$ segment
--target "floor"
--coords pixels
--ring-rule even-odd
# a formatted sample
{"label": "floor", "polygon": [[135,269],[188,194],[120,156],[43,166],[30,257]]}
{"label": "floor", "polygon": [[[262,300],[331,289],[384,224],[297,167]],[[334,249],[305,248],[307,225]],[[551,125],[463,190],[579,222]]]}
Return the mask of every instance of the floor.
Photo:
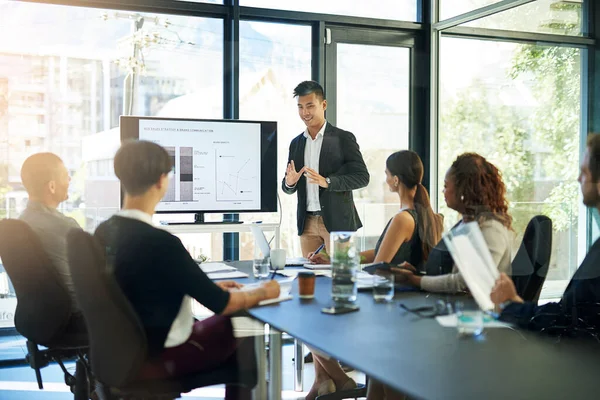
{"label": "floor", "polygon": [[[34,371],[27,366],[0,368],[0,400],[65,400],[73,398],[68,387],[64,384],[62,371],[58,365],[50,365],[42,370],[44,389],[40,391],[37,387]],[[304,373],[304,384],[305,392],[294,392],[293,346],[287,344],[283,349],[283,388],[282,399],[303,399],[311,385],[314,377],[313,364],[305,364]],[[0,336],[0,359],[22,358],[24,354],[24,340],[16,336]],[[184,400],[215,400],[222,399],[224,395],[224,387],[215,386],[196,390],[183,396]],[[359,382],[364,382],[364,375],[353,371],[352,377]],[[70,363],[67,367],[74,370],[74,364]]]}

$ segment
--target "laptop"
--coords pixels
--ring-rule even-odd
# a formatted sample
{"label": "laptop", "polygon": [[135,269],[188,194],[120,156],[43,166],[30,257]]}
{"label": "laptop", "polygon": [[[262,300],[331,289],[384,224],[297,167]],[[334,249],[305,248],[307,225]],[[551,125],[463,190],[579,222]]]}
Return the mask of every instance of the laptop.
{"label": "laptop", "polygon": [[[254,224],[250,226],[252,233],[254,237],[255,243],[260,249],[263,255],[270,256],[270,245],[263,231],[260,227],[260,225]],[[293,258],[286,258],[286,266],[304,266],[310,263],[308,259],[301,257],[295,257]]]}

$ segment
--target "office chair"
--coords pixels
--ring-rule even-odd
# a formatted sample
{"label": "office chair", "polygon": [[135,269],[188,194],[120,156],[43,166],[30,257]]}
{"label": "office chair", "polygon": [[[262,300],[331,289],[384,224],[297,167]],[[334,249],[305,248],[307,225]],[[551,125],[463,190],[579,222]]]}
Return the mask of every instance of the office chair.
{"label": "office chair", "polygon": [[[67,290],[44,250],[38,237],[25,222],[13,219],[0,220],[0,255],[5,269],[14,287],[17,299],[17,306],[14,319],[16,330],[27,339],[27,350],[26,361],[35,372],[39,389],[44,389],[40,370],[51,362],[56,362],[64,372],[65,382],[71,389],[76,400],[89,399],[89,372],[87,360],[87,337],[81,316],[72,315],[72,302]],[[75,377],[67,371],[63,361],[76,358],[76,366]],[[39,349],[38,344],[48,348],[44,350]]]}
{"label": "office chair", "polygon": [[519,295],[526,301],[537,303],[544,282],[548,271],[551,256],[552,244],[552,223],[551,219],[545,216],[539,215],[531,219],[526,228],[521,245],[512,263],[512,279]]}
{"label": "office chair", "polygon": [[[252,387],[256,385],[257,377],[256,362],[253,343],[249,341],[249,346],[241,348],[223,366],[210,371],[177,378],[155,379],[144,379],[142,375],[144,367],[153,365],[147,354],[147,341],[144,329],[137,315],[124,295],[106,263],[104,251],[94,237],[84,231],[71,231],[68,236],[68,257],[75,288],[77,300],[85,316],[90,340],[90,349],[91,369],[98,384],[96,388],[100,393],[100,398],[113,399],[172,399],[195,388],[220,384]],[[237,360],[244,361],[242,366]]]}

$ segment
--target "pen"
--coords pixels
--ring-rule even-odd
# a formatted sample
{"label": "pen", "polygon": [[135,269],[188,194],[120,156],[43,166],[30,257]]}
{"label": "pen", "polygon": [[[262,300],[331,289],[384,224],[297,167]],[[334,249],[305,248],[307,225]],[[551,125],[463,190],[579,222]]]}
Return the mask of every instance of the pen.
{"label": "pen", "polygon": [[273,280],[276,274],[277,270],[275,268],[273,271],[270,279]]}
{"label": "pen", "polygon": [[325,244],[321,244],[313,254],[314,255],[318,254],[325,246]]}

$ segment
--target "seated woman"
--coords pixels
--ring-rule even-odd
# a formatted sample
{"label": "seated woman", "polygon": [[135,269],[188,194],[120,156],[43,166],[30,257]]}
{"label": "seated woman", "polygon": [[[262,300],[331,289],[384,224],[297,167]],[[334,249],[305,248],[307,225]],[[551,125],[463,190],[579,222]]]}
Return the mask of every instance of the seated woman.
{"label": "seated woman", "polygon": [[[444,184],[444,195],[447,206],[461,214],[461,219],[453,228],[465,222],[477,221],[493,258],[500,272],[511,273],[511,244],[510,233],[512,218],[508,213],[508,203],[505,197],[506,189],[500,173],[497,168],[483,157],[474,153],[465,153],[457,157],[446,174]],[[451,267],[451,272],[437,276],[429,276],[449,269],[452,260],[448,256],[442,240],[432,250],[432,255],[423,269],[427,272],[427,276],[419,277],[409,270],[393,268],[397,281],[406,282],[427,291],[453,293],[466,290],[466,285],[455,265]],[[381,399],[390,400],[406,399],[406,396],[376,381],[369,381],[367,400]],[[411,263],[406,262],[400,265],[417,271]]]}
{"label": "seated woman", "polygon": [[[492,257],[499,271],[510,275],[512,255],[511,248],[511,230],[512,218],[508,213],[508,203],[506,199],[506,188],[498,169],[483,157],[474,153],[464,153],[455,160],[447,172],[444,181],[444,195],[447,206],[461,214],[461,219],[455,227],[466,222],[477,221]],[[467,287],[460,273],[454,264],[451,273],[438,276],[426,276],[420,277],[405,269],[394,269],[397,279],[408,283],[427,291],[433,292],[454,293],[464,291]],[[415,270],[411,264],[406,263],[402,265]],[[429,267],[428,271],[436,269]]]}
{"label": "seated woman", "polygon": [[[361,263],[385,262],[393,264],[399,264],[406,262],[417,266],[426,260],[433,245],[441,239],[442,223],[441,218],[433,212],[427,191],[421,183],[424,172],[423,164],[420,158],[415,152],[408,150],[392,153],[386,161],[386,182],[390,191],[399,195],[400,211],[390,219],[378,240],[374,249],[367,250],[360,253]],[[314,263],[330,263],[329,257],[323,253],[309,253],[309,260]]]}
{"label": "seated woman", "polygon": [[[374,249],[361,252],[361,262],[384,262],[396,264],[408,262],[414,265],[420,265],[427,258],[432,246],[441,239],[442,224],[441,219],[432,210],[427,191],[421,183],[424,172],[422,161],[415,152],[406,150],[397,152],[389,156],[386,162],[386,182],[391,192],[398,193],[400,209],[396,215],[388,222]],[[306,399],[312,400],[318,395],[329,393],[339,390],[347,390],[356,386],[355,382],[347,375],[343,371],[336,360],[330,359],[323,355],[313,352],[315,368],[315,381]],[[325,254],[309,254],[310,261],[318,263],[326,263],[330,260]]]}
{"label": "seated woman", "polygon": [[[94,234],[106,249],[108,263],[112,266],[115,279],[138,316],[145,330],[149,360],[141,372],[141,378],[157,378],[176,377],[211,370],[228,361],[238,349],[229,315],[241,309],[252,307],[262,300],[279,297],[279,284],[275,281],[267,282],[257,289],[246,291],[236,291],[242,286],[232,281],[212,282],[197,265],[178,238],[162,229],[155,228],[151,222],[156,206],[166,193],[173,164],[166,150],[157,144],[145,141],[132,141],[122,145],[114,159],[114,169],[124,191],[124,205],[122,210],[98,227]],[[192,297],[218,315],[199,321],[194,322],[191,306]],[[251,392],[249,388],[227,386],[225,399],[250,399]]]}

